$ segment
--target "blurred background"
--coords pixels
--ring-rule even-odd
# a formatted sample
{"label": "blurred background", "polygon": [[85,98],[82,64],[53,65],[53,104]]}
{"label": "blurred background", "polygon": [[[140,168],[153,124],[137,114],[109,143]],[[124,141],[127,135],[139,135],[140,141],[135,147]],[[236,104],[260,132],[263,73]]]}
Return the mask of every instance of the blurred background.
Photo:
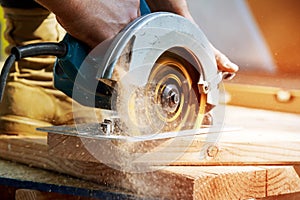
{"label": "blurred background", "polygon": [[241,66],[242,71],[248,70],[257,71],[257,70],[271,73],[280,72],[300,73],[300,63],[299,59],[300,45],[300,1],[298,0],[203,0],[188,0],[189,6],[193,16],[199,25],[213,44],[227,55],[234,61]]}
{"label": "blurred background", "polygon": [[287,112],[300,113],[300,0],[192,0],[188,0],[189,6],[193,16],[212,44],[224,53],[233,61],[240,66],[240,70],[232,81],[224,83],[227,95],[226,103],[234,105]]}

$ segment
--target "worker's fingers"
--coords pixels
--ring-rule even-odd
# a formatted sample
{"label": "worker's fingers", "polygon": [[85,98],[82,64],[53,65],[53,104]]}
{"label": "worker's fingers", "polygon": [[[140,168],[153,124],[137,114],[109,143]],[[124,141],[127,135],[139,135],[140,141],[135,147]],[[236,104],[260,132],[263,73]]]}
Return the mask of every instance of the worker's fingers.
{"label": "worker's fingers", "polygon": [[221,54],[222,55],[218,54],[215,54],[217,64],[218,68],[220,71],[231,72],[237,72],[239,69],[239,67],[234,63],[229,60],[225,55]]}
{"label": "worker's fingers", "polygon": [[213,49],[215,56],[216,61],[218,68],[220,71],[229,72],[237,72],[239,69],[239,67],[234,63],[229,60],[229,58],[222,53],[220,51],[213,47]]}

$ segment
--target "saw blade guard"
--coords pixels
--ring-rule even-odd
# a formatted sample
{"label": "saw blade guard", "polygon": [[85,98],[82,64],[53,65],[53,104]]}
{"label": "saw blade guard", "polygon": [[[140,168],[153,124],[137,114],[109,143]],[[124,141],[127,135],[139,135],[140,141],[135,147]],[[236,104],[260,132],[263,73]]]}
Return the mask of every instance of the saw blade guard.
{"label": "saw blade guard", "polygon": [[[198,64],[194,66],[200,74],[199,80],[198,81],[199,85],[207,84],[209,88],[205,91],[208,97],[208,103],[214,105],[218,105],[218,97],[214,97],[219,94],[217,84],[221,81],[222,77],[218,72],[214,54],[210,44],[203,32],[194,24],[187,19],[178,15],[170,13],[161,12],[159,13],[152,13],[141,17],[133,22],[121,33],[117,36],[108,49],[103,61],[102,68],[98,70],[97,77],[99,79],[112,79],[118,81],[122,78],[120,74],[116,75],[118,70],[116,67],[119,60],[127,54],[130,54],[129,62],[123,71],[127,73],[135,73],[139,75],[133,80],[135,85],[145,85],[154,65],[161,55],[168,51],[173,51],[181,56],[183,51],[188,58],[197,59]],[[128,47],[130,51],[126,50]]]}

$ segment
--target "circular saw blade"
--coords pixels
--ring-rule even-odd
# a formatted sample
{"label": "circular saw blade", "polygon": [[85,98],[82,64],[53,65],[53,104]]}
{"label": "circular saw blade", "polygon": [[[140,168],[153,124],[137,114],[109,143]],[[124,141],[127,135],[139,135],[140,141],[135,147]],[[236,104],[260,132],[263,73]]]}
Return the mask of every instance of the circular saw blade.
{"label": "circular saw blade", "polygon": [[135,73],[130,72],[119,81],[118,86],[118,94],[116,108],[118,114],[123,125],[122,128],[125,134],[132,135],[141,135],[183,130],[196,128],[200,128],[205,111],[206,101],[206,95],[199,92],[197,83],[200,75],[195,66],[179,55],[168,51],[166,51],[163,55],[159,57],[157,61],[154,65],[151,72],[146,85],[138,86],[130,83],[135,78],[137,78]]}

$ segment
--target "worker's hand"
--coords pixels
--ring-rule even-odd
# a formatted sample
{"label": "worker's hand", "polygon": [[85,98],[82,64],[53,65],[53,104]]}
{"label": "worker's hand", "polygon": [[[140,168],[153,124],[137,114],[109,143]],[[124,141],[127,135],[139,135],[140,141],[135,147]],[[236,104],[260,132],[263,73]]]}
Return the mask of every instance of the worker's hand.
{"label": "worker's hand", "polygon": [[[152,11],[163,11],[172,12],[180,15],[184,17],[185,17],[191,21],[196,24],[194,20],[189,11],[188,6],[186,0],[146,0],[148,4]],[[239,68],[237,65],[232,62],[222,53],[218,50],[212,45],[211,45],[214,52],[219,71],[232,72],[237,72]]]}
{"label": "worker's hand", "polygon": [[50,10],[56,15],[59,22],[68,33],[88,45],[92,48],[96,46],[101,42],[116,35],[121,30],[129,23],[140,15],[139,12],[139,0],[66,0],[35,0],[39,3]]}
{"label": "worker's hand", "polygon": [[231,62],[227,56],[226,56],[213,46],[211,45],[213,49],[215,56],[218,68],[220,71],[229,72],[236,72],[240,69],[239,68],[235,63]]}

